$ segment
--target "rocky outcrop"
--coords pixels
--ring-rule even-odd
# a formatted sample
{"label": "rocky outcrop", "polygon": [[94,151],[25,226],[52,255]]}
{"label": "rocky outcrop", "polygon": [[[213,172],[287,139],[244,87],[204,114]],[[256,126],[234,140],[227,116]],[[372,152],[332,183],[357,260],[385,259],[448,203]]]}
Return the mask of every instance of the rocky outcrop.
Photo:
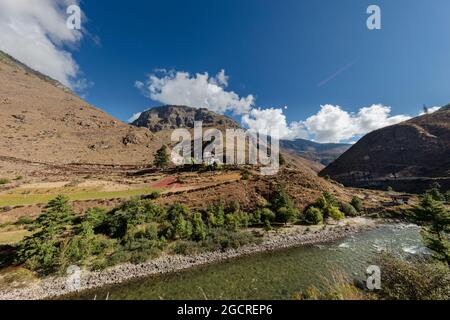
{"label": "rocky outcrop", "polygon": [[179,128],[194,128],[194,121],[202,121],[204,127],[216,127],[239,128],[239,124],[232,119],[226,116],[218,114],[203,108],[198,109],[184,106],[164,106],[160,107],[156,107],[143,112],[132,124],[135,126],[148,128],[151,132],[158,132],[164,130],[171,130]]}

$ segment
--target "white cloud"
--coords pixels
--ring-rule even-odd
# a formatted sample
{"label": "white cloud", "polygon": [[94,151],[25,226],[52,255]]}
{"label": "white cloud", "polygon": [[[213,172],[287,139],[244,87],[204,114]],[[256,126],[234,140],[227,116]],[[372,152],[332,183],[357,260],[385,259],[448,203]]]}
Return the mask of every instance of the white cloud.
{"label": "white cloud", "polygon": [[[428,107],[427,110],[427,114],[429,114],[431,114],[441,109],[441,107]],[[425,115],[426,114],[425,111],[423,111],[419,113],[420,117],[422,115]]]}
{"label": "white cloud", "polygon": [[307,130],[314,140],[318,142],[337,142],[348,141],[372,131],[410,119],[411,117],[404,115],[390,116],[391,108],[378,104],[362,108],[356,114],[345,111],[339,106],[329,105],[325,105],[321,106],[321,110],[315,115],[308,118],[304,123]]}
{"label": "white cloud", "polygon": [[131,123],[138,119],[142,113],[140,112],[134,114],[128,119],[128,123]]}
{"label": "white cloud", "polygon": [[49,76],[59,81],[66,86],[73,88],[75,79],[79,74],[79,66],[68,51],[64,47],[74,47],[82,38],[82,32],[75,30],[69,30],[66,26],[66,20],[68,16],[65,11],[70,4],[78,4],[80,0],[0,0],[0,49],[32,68]]}
{"label": "white cloud", "polygon": [[153,100],[170,105],[183,105],[200,108],[206,108],[212,111],[222,114],[226,112],[231,111],[235,114],[239,115],[248,113],[253,106],[255,101],[253,94],[246,97],[240,97],[235,92],[225,90],[228,85],[228,78],[223,69],[214,77],[210,77],[208,73],[191,75],[189,72],[168,72],[162,71],[160,76],[154,74],[150,74],[145,84],[137,80],[135,86],[142,91]]}
{"label": "white cloud", "polygon": [[[200,108],[206,108],[220,114],[230,111],[242,116],[241,121],[243,125],[249,129],[263,133],[274,129],[278,130],[278,138],[291,140],[300,138],[314,140],[318,142],[351,142],[363,135],[377,129],[411,119],[406,115],[391,116],[391,108],[380,104],[375,104],[369,107],[362,108],[356,113],[347,112],[337,105],[322,105],[320,110],[314,115],[303,121],[288,122],[283,112],[287,107],[261,109],[255,107],[255,99],[253,95],[242,98],[233,92],[225,90],[228,85],[228,77],[223,69],[215,77],[210,77],[208,73],[192,75],[186,72],[167,71],[163,69],[157,72],[163,75],[150,74],[146,82],[136,81],[135,86],[151,99],[165,104],[176,105],[185,105]],[[135,114],[130,120],[135,118]]]}
{"label": "white cloud", "polygon": [[242,122],[248,128],[257,132],[272,133],[269,131],[276,129],[278,132],[278,139],[284,139],[307,138],[308,136],[301,122],[292,122],[288,125],[287,121],[282,109],[281,108],[255,109],[250,110],[249,114],[243,115]]}
{"label": "white cloud", "polygon": [[242,123],[250,129],[257,131],[262,131],[275,128],[279,130],[279,138],[288,140],[301,138],[306,139],[311,139],[321,143],[340,142],[348,142],[360,136],[377,129],[391,125],[410,119],[410,117],[404,115],[390,116],[391,108],[386,106],[377,104],[369,107],[361,108],[356,114],[347,112],[338,106],[330,105],[323,105],[318,113],[303,121],[288,123],[282,109],[280,108],[258,109],[252,109],[249,114],[242,117]]}

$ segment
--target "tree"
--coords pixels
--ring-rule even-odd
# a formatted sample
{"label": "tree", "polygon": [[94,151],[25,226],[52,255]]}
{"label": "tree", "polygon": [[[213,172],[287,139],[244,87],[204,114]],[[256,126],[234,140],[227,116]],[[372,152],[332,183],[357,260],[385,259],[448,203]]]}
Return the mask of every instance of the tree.
{"label": "tree", "polygon": [[169,158],[166,145],[164,145],[159,149],[156,151],[154,158],[154,165],[158,168],[164,168],[168,166],[169,162]]}
{"label": "tree", "polygon": [[279,165],[283,166],[284,164],[285,166],[286,162],[285,158],[281,152],[279,155]]}
{"label": "tree", "polygon": [[225,215],[225,226],[230,230],[234,231],[238,231],[238,230],[240,226],[239,218],[236,214],[232,213],[230,213]]}
{"label": "tree", "polygon": [[448,190],[445,194],[445,198],[447,203],[450,203],[450,190]]}
{"label": "tree", "polygon": [[294,220],[297,215],[298,217],[298,211],[292,207],[281,207],[283,208],[279,208],[276,213],[276,221],[286,224]]}
{"label": "tree", "polygon": [[275,220],[276,216],[269,208],[263,208],[260,212],[261,222],[265,223],[266,222],[271,222]]}
{"label": "tree", "polygon": [[171,231],[172,239],[178,238],[183,239],[189,238],[192,234],[192,226],[191,222],[186,219],[189,219],[191,215],[189,208],[184,205],[179,204],[175,204],[170,207],[168,211],[168,218],[173,228]]}
{"label": "tree", "polygon": [[73,211],[69,203],[69,198],[63,195],[59,195],[54,199],[50,200],[47,205],[43,214],[38,217],[35,221],[32,226],[32,231],[37,229],[41,229],[45,234],[53,235],[61,230],[65,230],[68,224],[70,224],[74,216]]}
{"label": "tree", "polygon": [[444,201],[446,200],[444,195],[440,192],[441,187],[439,183],[435,182],[431,185],[430,189],[426,190],[426,194],[430,195],[435,201]]}
{"label": "tree", "polygon": [[225,213],[223,205],[219,205],[215,206],[210,206],[208,209],[208,226],[213,227],[221,227],[224,225],[225,221]]}
{"label": "tree", "polygon": [[273,197],[272,204],[272,209],[276,216],[276,221],[283,223],[287,223],[293,220],[298,215],[298,211],[294,207],[293,202],[284,187],[279,186],[276,191]]}
{"label": "tree", "polygon": [[433,257],[437,260],[444,262],[450,265],[450,242],[448,237],[448,233],[450,230],[450,211],[443,206],[441,202],[435,200],[431,194],[427,193],[421,199],[420,203],[413,208],[413,214],[415,218],[419,223],[423,224],[422,233],[426,246],[433,252]]}
{"label": "tree", "polygon": [[304,217],[304,219],[307,224],[314,225],[321,224],[323,221],[323,217],[320,209],[317,208],[313,206],[310,206],[306,211]]}
{"label": "tree", "polygon": [[285,188],[281,186],[278,186],[273,196],[272,203],[272,208],[274,212],[276,212],[281,208],[289,208],[293,207],[293,203]]}
{"label": "tree", "polygon": [[72,209],[69,203],[69,199],[63,195],[59,195],[48,203],[43,214],[36,219],[29,229],[29,231],[35,232],[20,242],[18,247],[17,262],[23,263],[32,270],[41,271],[46,273],[55,269],[58,264],[58,259],[61,247],[62,237],[72,223],[74,216]]}
{"label": "tree", "polygon": [[192,223],[192,236],[191,236],[194,241],[201,241],[205,239],[207,234],[206,231],[206,227],[202,219],[202,217],[201,213],[196,212],[193,216]]}

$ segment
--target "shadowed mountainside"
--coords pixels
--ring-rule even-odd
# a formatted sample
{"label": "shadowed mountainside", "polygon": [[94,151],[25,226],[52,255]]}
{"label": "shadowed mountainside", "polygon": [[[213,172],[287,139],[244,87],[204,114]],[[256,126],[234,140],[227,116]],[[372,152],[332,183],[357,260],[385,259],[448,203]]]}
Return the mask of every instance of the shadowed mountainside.
{"label": "shadowed mountainside", "polygon": [[380,188],[386,188],[390,186],[399,191],[419,192],[426,188],[434,181],[439,182],[447,190],[450,186],[450,104],[433,113],[420,116],[402,123],[377,130],[365,136],[334,162],[320,172],[320,176],[328,176],[348,186]]}

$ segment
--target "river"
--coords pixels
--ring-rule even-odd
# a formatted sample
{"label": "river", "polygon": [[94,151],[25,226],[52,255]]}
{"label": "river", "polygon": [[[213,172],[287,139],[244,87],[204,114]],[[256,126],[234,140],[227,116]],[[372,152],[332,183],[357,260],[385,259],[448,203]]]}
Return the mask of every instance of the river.
{"label": "river", "polygon": [[405,256],[420,253],[426,253],[426,249],[423,245],[420,235],[420,228],[414,225],[400,224],[383,225],[376,229],[362,232],[348,238],[325,244],[300,247],[243,257],[236,259],[163,276],[157,276],[131,281],[126,283],[85,292],[71,298],[82,299],[145,299],[291,299],[293,295],[313,285],[321,289],[337,271],[346,273],[352,278],[364,280],[366,268],[370,265],[371,259],[382,250],[387,250],[401,254]]}

